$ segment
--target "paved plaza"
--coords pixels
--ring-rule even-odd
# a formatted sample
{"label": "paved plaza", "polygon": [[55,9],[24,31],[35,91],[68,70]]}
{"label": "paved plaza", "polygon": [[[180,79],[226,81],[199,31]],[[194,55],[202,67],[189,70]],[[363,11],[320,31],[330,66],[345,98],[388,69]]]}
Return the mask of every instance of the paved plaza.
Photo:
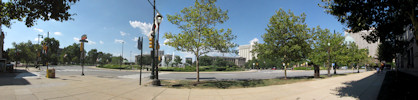
{"label": "paved plaza", "polygon": [[[22,72],[14,77],[7,77],[6,73],[2,73],[2,77],[0,79],[0,98],[4,100],[52,100],[56,99],[63,100],[120,100],[118,99],[126,100],[279,100],[277,99],[284,100],[307,99],[311,100],[314,99],[318,100],[326,99],[330,100],[341,99],[376,99],[378,95],[380,87],[385,75],[384,73],[376,73],[372,71],[324,79],[317,79],[310,81],[289,84],[250,88],[228,89],[181,89],[158,87],[139,85],[139,79],[123,78],[115,78],[91,76],[67,75],[62,75],[52,79],[30,74],[31,71],[27,72]],[[150,82],[149,78],[145,78],[144,83]]]}

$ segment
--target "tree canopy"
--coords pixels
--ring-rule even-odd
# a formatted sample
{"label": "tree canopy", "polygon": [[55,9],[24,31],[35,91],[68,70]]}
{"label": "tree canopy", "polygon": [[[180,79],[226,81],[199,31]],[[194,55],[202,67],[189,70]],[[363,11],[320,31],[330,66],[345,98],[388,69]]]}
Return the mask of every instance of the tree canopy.
{"label": "tree canopy", "polygon": [[47,21],[52,19],[58,21],[63,21],[72,20],[72,18],[71,17],[76,14],[71,14],[67,11],[71,8],[71,4],[72,5],[79,1],[80,0],[10,0],[7,2],[0,2],[0,25],[5,25],[5,26],[10,28],[12,19],[13,20],[24,21],[26,26],[29,27],[34,26],[34,25],[38,19],[40,19],[44,21]]}
{"label": "tree canopy", "polygon": [[327,29],[321,29],[318,25],[317,28],[312,28],[313,38],[314,42],[312,42],[313,49],[309,56],[309,60],[315,64],[316,65],[320,65],[327,64],[328,66],[328,75],[330,76],[331,63],[335,63],[342,64],[346,59],[346,54],[345,56],[344,52],[346,49],[344,42],[344,36],[343,36],[339,33],[332,33]]}
{"label": "tree canopy", "polygon": [[[266,29],[267,33],[262,36],[264,43],[262,44],[256,43],[255,47],[256,48],[252,51],[258,53],[258,58],[266,58],[271,60],[275,60],[279,61],[280,60],[284,63],[298,62],[301,61],[306,60],[311,49],[310,44],[311,38],[311,34],[308,33],[309,29],[305,21],[306,16],[304,13],[299,16],[296,15],[292,12],[290,10],[287,12],[282,9],[279,9],[276,14],[271,17],[268,26]],[[286,72],[285,75],[286,78]]]}
{"label": "tree canopy", "polygon": [[210,52],[218,51],[223,53],[232,52],[232,48],[238,47],[236,44],[231,41],[237,37],[232,34],[231,29],[217,29],[216,25],[223,23],[230,18],[227,16],[228,11],[224,11],[215,5],[216,0],[196,0],[193,6],[187,7],[181,10],[181,14],[167,15],[167,19],[173,24],[177,26],[182,32],[177,34],[172,34],[171,32],[165,33],[164,37],[170,41],[164,43],[175,48],[180,51],[189,52],[195,55],[196,59],[196,66],[197,76],[196,80],[199,81],[199,57]]}
{"label": "tree canopy", "polygon": [[[410,29],[412,29],[415,35],[415,39],[418,40],[418,34],[416,30],[418,29],[418,8],[417,10],[418,0],[372,0],[374,1],[366,0],[322,0],[326,5],[319,5],[327,10],[325,11],[337,17],[340,22],[346,24],[350,28],[349,32],[358,32],[364,30],[372,30],[371,34],[363,37],[370,42],[384,41],[387,39],[395,39]],[[396,43],[395,41],[390,43]]]}

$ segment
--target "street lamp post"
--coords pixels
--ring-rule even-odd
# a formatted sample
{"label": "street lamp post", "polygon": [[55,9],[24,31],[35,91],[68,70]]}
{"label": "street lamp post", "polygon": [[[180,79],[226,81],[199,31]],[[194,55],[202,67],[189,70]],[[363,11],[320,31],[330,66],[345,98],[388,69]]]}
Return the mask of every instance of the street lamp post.
{"label": "street lamp post", "polygon": [[[43,51],[38,49],[37,48],[37,52],[35,53],[37,53],[36,60],[36,64],[39,70],[40,70],[39,62],[41,59],[40,55],[40,51]],[[40,45],[40,37],[43,38],[43,35],[38,34],[38,45]]]}
{"label": "street lamp post", "polygon": [[331,66],[328,68],[328,73],[329,75],[327,76],[331,76],[330,75],[329,72],[330,74],[330,69],[329,68],[332,67],[331,64],[330,58],[331,60],[330,55],[330,43],[329,42],[327,43],[328,47],[328,66]]}
{"label": "street lamp post", "polygon": [[124,41],[120,42],[122,43],[122,51],[120,63],[120,68],[119,68],[121,72],[122,66],[121,68],[123,61],[123,47]]}

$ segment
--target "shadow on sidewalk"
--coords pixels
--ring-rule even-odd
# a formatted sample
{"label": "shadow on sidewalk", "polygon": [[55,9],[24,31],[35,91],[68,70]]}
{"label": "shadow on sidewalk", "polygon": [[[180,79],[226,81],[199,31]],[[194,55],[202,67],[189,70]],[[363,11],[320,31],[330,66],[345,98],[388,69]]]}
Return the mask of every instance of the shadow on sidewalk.
{"label": "shadow on sidewalk", "polygon": [[[375,96],[376,98],[378,94],[378,91],[376,90],[377,92],[377,93],[367,93],[368,90],[365,89],[380,89],[380,86],[376,86],[378,78],[386,76],[385,75],[384,71],[380,73],[375,73],[367,77],[357,81],[345,82],[344,84],[347,85],[343,87],[339,87],[334,90],[338,92],[335,95],[342,97],[353,97],[362,100],[376,99]],[[374,86],[376,87],[371,87]]]}
{"label": "shadow on sidewalk", "polygon": [[418,100],[418,95],[417,97],[418,91],[418,77],[411,75],[407,73],[401,72],[391,71],[386,73],[386,76],[382,84],[378,98],[378,100]]}
{"label": "shadow on sidewalk", "polygon": [[25,70],[17,69],[16,70],[16,71],[11,73],[5,72],[7,73],[0,73],[0,86],[13,85],[30,85],[30,83],[25,79],[21,77],[32,76],[36,76],[36,75],[29,72]]}

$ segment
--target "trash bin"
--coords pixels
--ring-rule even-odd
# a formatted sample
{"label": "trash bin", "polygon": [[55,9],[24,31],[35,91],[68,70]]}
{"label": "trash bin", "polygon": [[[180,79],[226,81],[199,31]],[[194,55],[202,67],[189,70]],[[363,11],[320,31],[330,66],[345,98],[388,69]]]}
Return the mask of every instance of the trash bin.
{"label": "trash bin", "polygon": [[47,76],[45,77],[50,78],[55,78],[55,69],[48,69],[47,72]]}

